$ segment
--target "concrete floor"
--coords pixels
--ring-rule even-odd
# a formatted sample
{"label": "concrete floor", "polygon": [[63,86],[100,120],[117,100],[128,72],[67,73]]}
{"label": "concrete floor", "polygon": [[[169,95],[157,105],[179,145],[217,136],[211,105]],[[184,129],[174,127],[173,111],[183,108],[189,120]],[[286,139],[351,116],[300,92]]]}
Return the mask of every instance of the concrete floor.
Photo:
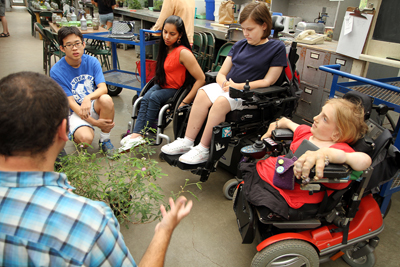
{"label": "concrete floor", "polygon": [[[211,267],[222,266],[238,267],[250,266],[251,261],[256,252],[256,243],[242,246],[231,201],[226,200],[222,192],[222,188],[225,182],[233,177],[221,169],[211,175],[208,182],[203,183],[203,190],[199,190],[195,187],[190,188],[198,196],[199,202],[189,195],[187,197],[194,200],[194,206],[190,215],[184,219],[175,231],[168,250],[165,267],[199,266],[207,266]],[[31,36],[30,27],[30,15],[23,7],[13,7],[11,12],[6,12],[11,38],[0,38],[0,78],[12,73],[20,71],[32,71],[43,73],[42,66],[42,41]],[[380,236],[380,243],[375,252],[377,260],[375,266],[383,267],[400,266],[400,254],[398,250],[400,243],[400,231],[397,227],[400,223],[400,193],[392,197],[392,208],[385,221],[385,229]],[[156,222],[143,225],[131,225],[129,229],[121,227],[126,243],[135,260],[139,262],[153,235]],[[113,97],[116,114],[115,118],[116,126],[112,132],[112,142],[118,147],[120,134],[126,131],[131,111],[131,99],[137,93],[125,89],[119,96]],[[192,174],[170,166],[164,162],[160,162],[161,169],[169,175],[159,181],[167,197],[170,191],[178,191],[180,186],[184,184],[185,179],[195,182],[199,181],[199,177]],[[133,71],[135,66],[136,56],[134,49],[123,50],[118,49],[121,69]],[[323,267],[348,266],[341,258],[334,262],[322,264]],[[68,143],[66,147],[68,153],[74,149],[72,144]],[[165,133],[172,137],[172,131],[170,126]],[[93,145],[96,151],[98,145],[96,140]],[[153,158],[158,159],[158,152]],[[160,147],[155,147],[159,153]]]}

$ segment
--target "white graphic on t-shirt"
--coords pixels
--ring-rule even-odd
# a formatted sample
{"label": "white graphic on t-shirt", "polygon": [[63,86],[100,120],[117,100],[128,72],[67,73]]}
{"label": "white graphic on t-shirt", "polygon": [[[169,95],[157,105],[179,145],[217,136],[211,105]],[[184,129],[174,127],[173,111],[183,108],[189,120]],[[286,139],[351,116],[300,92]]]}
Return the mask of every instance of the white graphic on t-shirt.
{"label": "white graphic on t-shirt", "polygon": [[89,95],[90,94],[94,91],[94,77],[90,75],[86,74],[78,76],[71,81],[72,95],[73,93],[74,98],[78,104],[81,104],[85,96]]}

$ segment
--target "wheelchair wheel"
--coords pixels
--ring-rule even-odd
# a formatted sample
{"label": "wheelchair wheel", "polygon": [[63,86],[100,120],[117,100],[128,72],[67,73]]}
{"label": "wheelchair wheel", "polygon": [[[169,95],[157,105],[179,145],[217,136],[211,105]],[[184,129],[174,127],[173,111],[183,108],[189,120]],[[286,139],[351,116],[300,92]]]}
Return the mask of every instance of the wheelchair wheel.
{"label": "wheelchair wheel", "polygon": [[[132,99],[132,107],[136,101],[139,97],[143,97],[146,92],[154,85],[154,78],[152,78],[149,82],[145,84],[145,85],[140,92],[141,93],[137,92],[137,93]],[[139,112],[140,107],[140,103],[139,103],[137,112]],[[136,115],[138,114],[132,114],[132,116]]]}
{"label": "wheelchair wheel", "polygon": [[136,95],[132,97],[132,105],[134,105],[134,104],[138,98],[138,97],[137,93]]}
{"label": "wheelchair wheel", "polygon": [[177,137],[181,137],[183,138],[185,136],[181,136],[179,135],[184,134],[186,129],[182,129],[184,130],[182,132],[180,128],[179,121],[174,118],[178,118],[178,115],[177,117],[179,106],[180,104],[187,95],[189,92],[190,91],[185,91],[185,92],[181,94],[177,101],[174,109],[173,118],[173,130],[175,139],[179,138]]}
{"label": "wheelchair wheel", "polygon": [[372,252],[366,255],[356,259],[355,260],[352,256],[353,252],[363,247],[366,243],[367,242],[360,242],[354,246],[349,249],[345,251],[345,253],[342,257],[344,261],[348,264],[353,267],[371,267],[375,265],[375,261],[376,261],[374,253]]}
{"label": "wheelchair wheel", "polygon": [[147,91],[153,87],[154,83],[154,78],[152,78],[149,82],[145,84],[145,85],[140,92],[139,97],[145,96],[144,95]]}
{"label": "wheelchair wheel", "polygon": [[239,182],[237,179],[230,179],[224,184],[223,189],[223,193],[225,197],[229,200],[232,200],[236,189]]}
{"label": "wheelchair wheel", "polygon": [[310,267],[319,266],[319,258],[317,252],[312,245],[304,241],[298,240],[285,240],[273,244],[265,248],[261,251],[256,254],[252,260],[251,267],[280,266],[295,266]]}
{"label": "wheelchair wheel", "polygon": [[113,85],[107,85],[108,93],[111,96],[116,96],[121,93],[122,89],[122,87],[118,87]]}

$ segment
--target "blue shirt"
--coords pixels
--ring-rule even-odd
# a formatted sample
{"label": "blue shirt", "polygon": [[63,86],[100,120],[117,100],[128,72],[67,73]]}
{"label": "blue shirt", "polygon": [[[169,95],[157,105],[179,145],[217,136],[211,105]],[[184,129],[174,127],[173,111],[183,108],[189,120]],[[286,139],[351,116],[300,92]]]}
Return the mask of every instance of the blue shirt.
{"label": "blue shirt", "polygon": [[64,57],[53,66],[50,71],[50,77],[54,79],[63,89],[68,97],[73,96],[77,103],[80,105],[85,97],[97,89],[98,84],[105,82],[105,79],[99,61],[94,57],[90,56],[86,54],[83,54],[80,66],[78,68],[74,68],[68,64]]}
{"label": "blue shirt", "polygon": [[105,203],[91,200],[74,194],[63,188],[72,188],[67,182],[67,175],[54,172],[0,172],[0,266],[132,266],[136,266],[119,230],[119,225],[111,210]]}
{"label": "blue shirt", "polygon": [[237,83],[244,83],[246,80],[253,81],[264,79],[270,67],[277,66],[287,66],[285,45],[280,40],[271,39],[266,43],[261,45],[255,46],[249,44],[246,39],[243,39],[234,44],[228,54],[228,56],[232,57],[232,67],[227,76],[227,80],[231,79]]}

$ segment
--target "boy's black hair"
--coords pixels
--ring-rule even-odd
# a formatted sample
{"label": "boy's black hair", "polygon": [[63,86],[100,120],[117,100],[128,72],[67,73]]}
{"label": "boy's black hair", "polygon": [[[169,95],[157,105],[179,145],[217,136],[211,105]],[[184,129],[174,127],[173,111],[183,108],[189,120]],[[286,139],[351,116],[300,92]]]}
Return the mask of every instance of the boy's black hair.
{"label": "boy's black hair", "polygon": [[83,43],[84,41],[84,39],[82,34],[78,27],[71,27],[65,26],[61,28],[60,29],[58,32],[58,40],[60,45],[63,46],[64,46],[63,40],[68,36],[72,34],[74,34],[78,36],[81,40]]}

